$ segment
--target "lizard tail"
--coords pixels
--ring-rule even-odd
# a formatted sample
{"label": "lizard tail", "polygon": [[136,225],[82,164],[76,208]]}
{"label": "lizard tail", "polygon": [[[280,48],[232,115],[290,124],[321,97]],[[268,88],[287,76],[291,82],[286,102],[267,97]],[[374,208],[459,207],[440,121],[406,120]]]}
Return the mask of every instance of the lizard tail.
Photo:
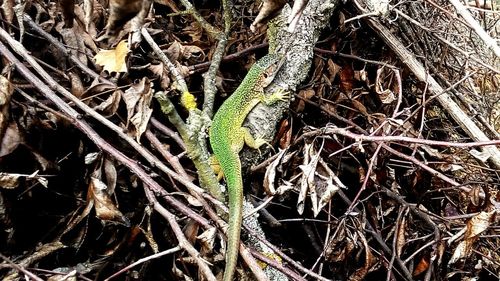
{"label": "lizard tail", "polygon": [[[243,210],[242,203],[243,205],[243,185],[241,171],[241,164],[237,155],[225,163],[221,163],[225,175],[228,188],[229,202],[229,226],[227,234],[226,262],[223,281],[233,281],[238,259]],[[224,164],[231,166],[226,168]],[[226,171],[232,171],[227,173]]]}

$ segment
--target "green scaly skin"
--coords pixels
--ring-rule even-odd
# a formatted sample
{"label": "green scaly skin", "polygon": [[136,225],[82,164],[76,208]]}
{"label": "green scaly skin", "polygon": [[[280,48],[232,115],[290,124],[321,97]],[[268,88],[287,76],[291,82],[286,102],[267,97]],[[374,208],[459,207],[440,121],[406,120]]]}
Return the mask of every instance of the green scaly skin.
{"label": "green scaly skin", "polygon": [[256,149],[267,141],[259,138],[255,139],[251,136],[247,128],[241,126],[250,111],[260,102],[269,105],[279,100],[284,100],[287,96],[282,90],[267,97],[264,94],[264,90],[272,81],[277,70],[281,64],[278,55],[267,55],[253,65],[236,91],[226,100],[215,114],[209,134],[210,143],[215,156],[218,161],[225,178],[228,189],[229,201],[229,224],[226,255],[226,263],[223,281],[232,281],[234,276],[238,258],[241,228],[242,221],[243,187],[241,164],[239,157],[239,153],[245,143],[249,146]]}

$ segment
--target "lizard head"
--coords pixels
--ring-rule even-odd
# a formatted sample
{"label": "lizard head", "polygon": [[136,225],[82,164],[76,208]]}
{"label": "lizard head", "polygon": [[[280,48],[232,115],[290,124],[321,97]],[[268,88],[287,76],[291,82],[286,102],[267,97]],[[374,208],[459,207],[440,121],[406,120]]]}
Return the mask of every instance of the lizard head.
{"label": "lizard head", "polygon": [[259,67],[261,70],[262,76],[260,78],[264,80],[261,83],[261,84],[263,88],[267,87],[274,79],[278,71],[282,65],[284,61],[283,59],[280,59],[280,57],[276,55],[267,55],[259,59],[255,64],[255,66]]}

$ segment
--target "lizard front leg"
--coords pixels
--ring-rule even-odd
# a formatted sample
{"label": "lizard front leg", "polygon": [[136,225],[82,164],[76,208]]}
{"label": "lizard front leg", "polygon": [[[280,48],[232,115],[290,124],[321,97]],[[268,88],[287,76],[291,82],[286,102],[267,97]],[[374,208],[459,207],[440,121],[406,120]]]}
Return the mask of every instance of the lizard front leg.
{"label": "lizard front leg", "polygon": [[279,101],[285,101],[289,99],[289,92],[281,88],[280,88],[268,96],[262,94],[260,98],[260,101],[266,105],[270,106]]}

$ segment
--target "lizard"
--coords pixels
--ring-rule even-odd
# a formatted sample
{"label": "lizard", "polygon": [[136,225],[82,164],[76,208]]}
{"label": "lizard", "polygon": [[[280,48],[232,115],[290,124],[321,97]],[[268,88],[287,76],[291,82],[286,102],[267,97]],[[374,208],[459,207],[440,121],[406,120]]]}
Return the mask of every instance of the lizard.
{"label": "lizard", "polygon": [[227,246],[225,256],[226,261],[223,281],[232,281],[234,276],[238,257],[243,211],[243,184],[240,158],[239,153],[245,144],[252,148],[257,149],[262,145],[268,143],[262,138],[253,138],[248,129],[242,126],[244,121],[251,110],[259,103],[270,105],[278,101],[287,99],[287,93],[281,89],[268,96],[264,95],[264,90],[274,79],[276,73],[285,60],[276,54],[269,54],[257,61],[251,68],[235,92],[223,103],[215,114],[209,133],[210,144],[216,159],[219,163],[227,185],[229,202],[229,227],[227,233]]}

